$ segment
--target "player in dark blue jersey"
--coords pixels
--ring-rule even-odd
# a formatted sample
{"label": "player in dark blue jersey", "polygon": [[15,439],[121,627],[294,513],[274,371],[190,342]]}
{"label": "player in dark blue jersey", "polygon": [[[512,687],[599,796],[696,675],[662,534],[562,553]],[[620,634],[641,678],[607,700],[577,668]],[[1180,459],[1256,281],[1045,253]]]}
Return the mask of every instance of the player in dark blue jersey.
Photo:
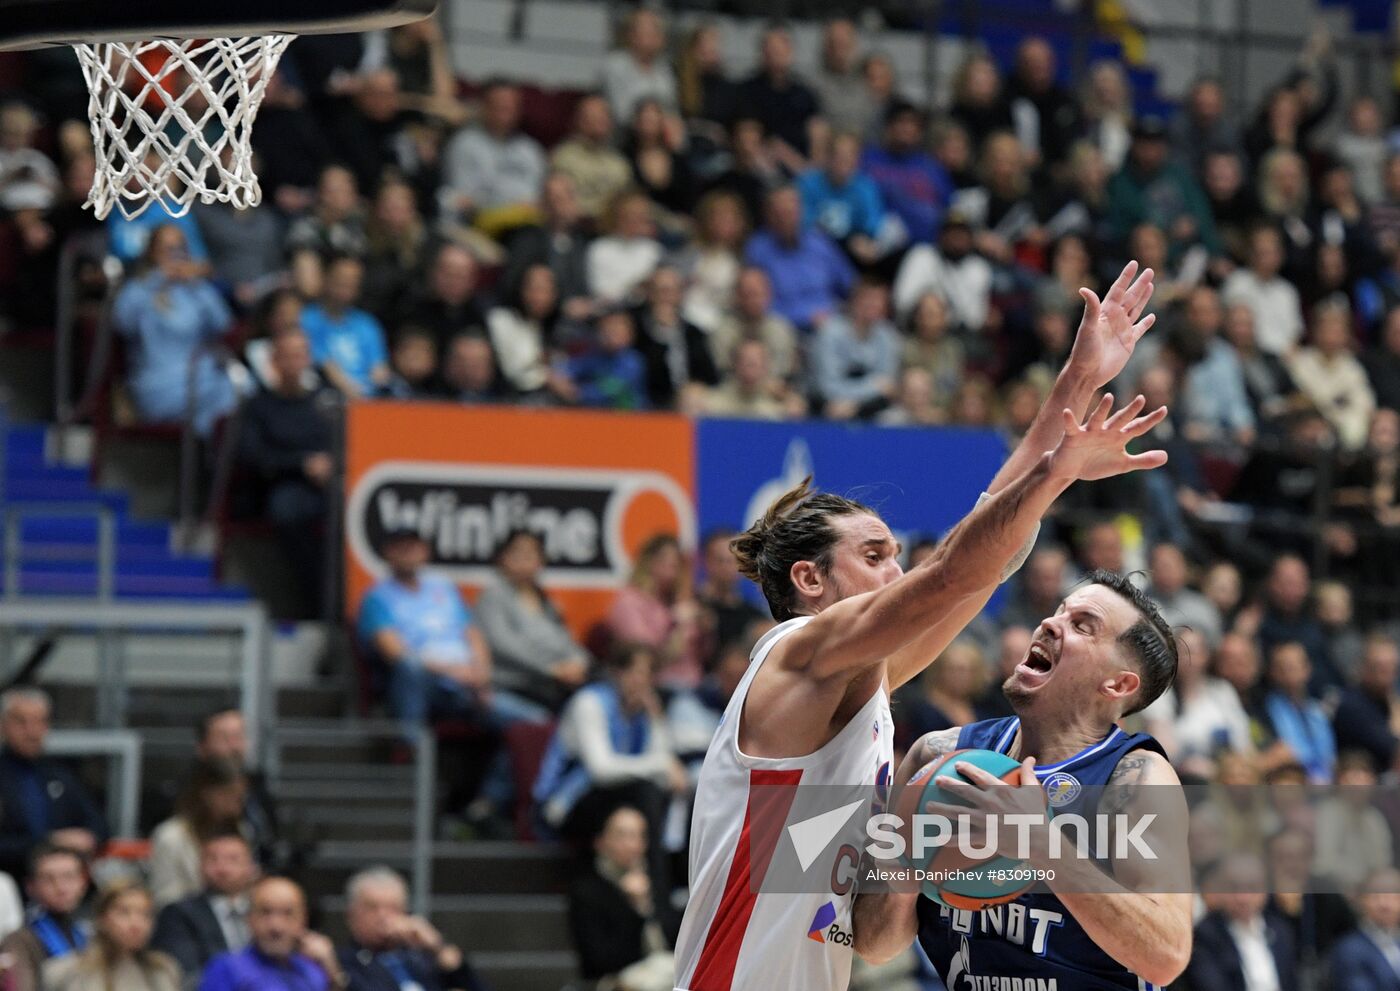
{"label": "player in dark blue jersey", "polygon": [[[1154,701],[1173,681],[1178,663],[1175,638],[1149,598],[1122,576],[1096,571],[1039,625],[1027,654],[1002,687],[1016,715],[929,734],[912,746],[895,780],[896,790],[918,769],[950,750],[988,748],[1022,760],[1020,787],[1009,785],[970,765],[959,766],[972,783],[952,780],[942,785],[982,811],[1001,815],[1044,812],[1047,793],[1059,812],[1073,811],[1094,822],[1094,812],[1141,813],[1150,799],[1153,812],[1168,811],[1166,820],[1185,823],[1185,800],[1176,775],[1152,736],[1123,733],[1118,721]],[[1189,863],[1184,827],[1152,835],[1160,856],[1156,862],[1137,856],[1054,860],[1055,879],[1007,904],[977,912],[948,909],[915,893],[861,894],[854,915],[855,949],[874,962],[903,951],[917,937],[950,991],[1110,991],[1143,991],[1172,982],[1189,962],[1192,935],[1190,899],[1176,873]],[[1048,863],[1048,826],[1031,831],[1031,867]],[[1075,807],[1101,800],[1113,809]],[[1134,791],[1139,784],[1172,787]],[[967,809],[932,809],[953,816]],[[1095,787],[1113,786],[1107,797]]]}

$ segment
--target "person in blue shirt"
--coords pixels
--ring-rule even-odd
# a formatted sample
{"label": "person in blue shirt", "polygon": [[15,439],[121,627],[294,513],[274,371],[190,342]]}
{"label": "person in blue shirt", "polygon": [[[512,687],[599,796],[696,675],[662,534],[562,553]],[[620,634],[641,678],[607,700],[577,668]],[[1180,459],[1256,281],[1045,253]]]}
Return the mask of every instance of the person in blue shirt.
{"label": "person in blue shirt", "polygon": [[36,847],[31,856],[26,891],[31,905],[25,925],[0,941],[0,953],[9,959],[6,975],[15,991],[35,991],[42,986],[41,973],[46,961],[81,952],[89,945],[91,933],[87,924],[79,919],[78,914],[88,889],[88,873],[83,854],[74,849],[46,843]]}
{"label": "person in blue shirt", "polygon": [[305,307],[302,316],[302,324],[311,342],[313,360],[322,366],[327,376],[338,389],[351,398],[372,395],[387,387],[392,377],[388,362],[388,351],[383,328],[377,319],[366,311],[357,308],[363,277],[363,264],[357,257],[338,256],[327,265],[321,302]]}
{"label": "person in blue shirt", "polygon": [[105,221],[108,233],[108,247],[112,254],[125,264],[135,262],[144,255],[155,232],[164,226],[174,226],[182,232],[190,260],[197,268],[200,274],[208,274],[210,268],[207,248],[193,215],[189,212],[177,217],[171,215],[159,206],[155,206],[129,220],[118,210],[114,210]]}
{"label": "person in blue shirt", "polygon": [[1307,770],[1310,781],[1316,784],[1331,784],[1336,763],[1337,753],[1334,732],[1326,711],[1319,700],[1308,694],[1311,667],[1304,644],[1289,641],[1277,644],[1269,653],[1267,672],[1269,690],[1264,699],[1264,711],[1274,736],[1289,747],[1300,764]]}
{"label": "person in blue shirt", "polygon": [[297,884],[284,877],[270,876],[257,881],[250,892],[247,922],[251,936],[251,943],[239,952],[220,955],[210,962],[198,986],[199,991],[327,991],[347,988],[348,980],[337,958],[333,945],[325,936],[308,930],[305,895]]}
{"label": "person in blue shirt", "polygon": [[768,274],[773,290],[774,309],[803,331],[810,331],[839,309],[855,280],[855,272],[850,262],[824,232],[803,226],[801,197],[795,186],[787,185],[775,189],[768,195],[765,212],[766,226],[750,238],[745,253],[745,263],[762,269]]}
{"label": "person in blue shirt", "polygon": [[595,340],[583,354],[561,360],[559,369],[573,384],[574,400],[583,406],[628,410],[647,409],[647,381],[645,360],[634,346],[635,330],[632,314],[626,309],[618,307],[603,313],[596,322]]}
{"label": "person in blue shirt", "polygon": [[921,113],[911,104],[901,102],[893,105],[887,112],[882,145],[866,149],[861,168],[877,185],[887,208],[899,217],[907,230],[909,243],[917,244],[929,243],[936,238],[942,217],[953,191],[953,184],[944,167],[924,149],[924,121]]}
{"label": "person in blue shirt", "polygon": [[843,420],[872,415],[885,407],[894,394],[900,369],[903,340],[888,318],[888,290],[882,283],[863,278],[854,291],[846,314],[839,314],[826,321],[812,338],[810,352],[813,390],[824,404],[823,411],[826,418]]}
{"label": "person in blue shirt", "polygon": [[237,403],[236,388],[211,351],[201,349],[225,333],[232,323],[232,314],[216,286],[200,275],[189,257],[185,232],[178,226],[168,224],[155,229],[146,247],[143,273],[125,284],[117,294],[113,311],[114,328],[127,340],[128,385],[140,416],[145,422],[181,422],[192,410],[196,429],[202,436]]}
{"label": "person in blue shirt", "polygon": [[880,192],[874,181],[860,169],[861,147],[860,138],[850,134],[839,134],[833,140],[829,163],[825,169],[814,168],[802,174],[797,183],[803,202],[804,224],[821,230],[844,247],[858,262],[869,264],[877,260],[880,252],[876,242],[886,215]]}

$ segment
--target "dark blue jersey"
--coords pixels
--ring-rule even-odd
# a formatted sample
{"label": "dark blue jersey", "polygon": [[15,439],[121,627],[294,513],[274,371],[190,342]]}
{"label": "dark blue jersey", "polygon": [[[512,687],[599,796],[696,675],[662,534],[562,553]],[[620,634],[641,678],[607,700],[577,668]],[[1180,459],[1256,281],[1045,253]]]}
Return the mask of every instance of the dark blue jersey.
{"label": "dark blue jersey", "polygon": [[[1154,987],[1122,967],[1094,943],[1054,894],[1034,889],[1014,901],[978,912],[949,909],[927,898],[918,899],[919,941],[950,991],[1148,991]],[[1057,764],[1034,768],[1056,811],[1091,816],[1095,810],[1083,807],[1093,793],[1084,790],[1105,787],[1120,760],[1132,750],[1147,749],[1162,753],[1161,745],[1148,734],[1127,734],[1115,727],[1104,740]],[[961,728],[957,743],[958,749],[989,749],[1005,754],[1015,739],[1020,722],[1017,716],[974,723]]]}

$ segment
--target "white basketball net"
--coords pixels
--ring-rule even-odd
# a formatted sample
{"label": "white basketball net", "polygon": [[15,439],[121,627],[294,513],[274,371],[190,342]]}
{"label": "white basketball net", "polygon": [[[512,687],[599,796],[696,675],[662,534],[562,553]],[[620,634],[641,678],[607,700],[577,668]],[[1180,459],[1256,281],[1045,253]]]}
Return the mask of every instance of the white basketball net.
{"label": "white basketball net", "polygon": [[185,214],[196,199],[204,203],[227,202],[241,209],[258,205],[262,194],[252,167],[251,130],[268,82],[292,35],[272,35],[260,37],[189,40],[166,39],[127,43],[80,44],[75,46],[90,90],[89,114],[95,147],[96,175],[87,202],[98,218],[105,218],[114,206],[130,219],[158,202],[174,217]]}

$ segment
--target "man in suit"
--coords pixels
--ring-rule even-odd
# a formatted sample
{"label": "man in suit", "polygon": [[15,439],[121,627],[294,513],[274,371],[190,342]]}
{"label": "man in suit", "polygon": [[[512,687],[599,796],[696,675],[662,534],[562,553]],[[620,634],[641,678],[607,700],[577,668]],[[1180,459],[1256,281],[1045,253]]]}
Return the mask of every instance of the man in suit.
{"label": "man in suit", "polygon": [[76,915],[88,889],[87,865],[82,855],[73,850],[42,843],[32,851],[26,890],[32,907],[25,926],[0,941],[0,956],[9,957],[8,977],[12,980],[7,991],[38,991],[40,984],[40,968],[46,960],[82,951],[88,943],[89,929]]}
{"label": "man in suit", "polygon": [[1264,864],[1253,854],[1230,855],[1208,875],[1203,893],[1210,911],[1196,927],[1191,960],[1179,984],[1190,991],[1298,991],[1297,956],[1288,925],[1264,911],[1268,888]]}
{"label": "man in suit", "polygon": [[238,708],[225,708],[208,713],[198,722],[196,756],[200,760],[224,759],[236,761],[244,770],[248,782],[244,810],[244,822],[252,839],[253,854],[260,865],[271,872],[288,868],[291,857],[288,845],[279,839],[279,827],[276,807],[261,773],[250,764],[245,719]]}
{"label": "man in suit", "polygon": [[247,839],[234,830],[215,834],[202,843],[200,864],[205,890],[201,893],[168,905],[160,911],[151,941],[152,948],[166,952],[178,962],[189,986],[193,986],[206,964],[217,954],[242,950],[249,942],[250,935],[247,923],[248,893],[259,872]]}
{"label": "man in suit", "polygon": [[326,936],[308,929],[306,895],[295,882],[283,877],[270,876],[259,879],[249,893],[248,924],[251,942],[242,950],[220,955],[211,960],[200,980],[199,991],[346,991],[348,980],[336,957],[333,945]]}
{"label": "man in suit", "polygon": [[460,949],[447,941],[425,918],[407,914],[408,888],[402,877],[389,867],[370,867],[354,875],[347,884],[347,924],[352,941],[338,950],[338,958],[348,980],[347,991],[486,991],[486,987],[477,977]]}
{"label": "man in suit", "polygon": [[0,868],[14,876],[21,876],[27,868],[32,850],[43,841],[78,852],[83,857],[91,858],[109,835],[104,816],[69,769],[43,756],[50,723],[51,704],[47,694],[38,688],[13,688],[0,696],[0,809]]}
{"label": "man in suit", "polygon": [[1357,901],[1361,917],[1358,930],[1339,941],[1333,952],[1331,965],[1333,991],[1400,991],[1400,872],[1388,869],[1376,873],[1366,880]]}

